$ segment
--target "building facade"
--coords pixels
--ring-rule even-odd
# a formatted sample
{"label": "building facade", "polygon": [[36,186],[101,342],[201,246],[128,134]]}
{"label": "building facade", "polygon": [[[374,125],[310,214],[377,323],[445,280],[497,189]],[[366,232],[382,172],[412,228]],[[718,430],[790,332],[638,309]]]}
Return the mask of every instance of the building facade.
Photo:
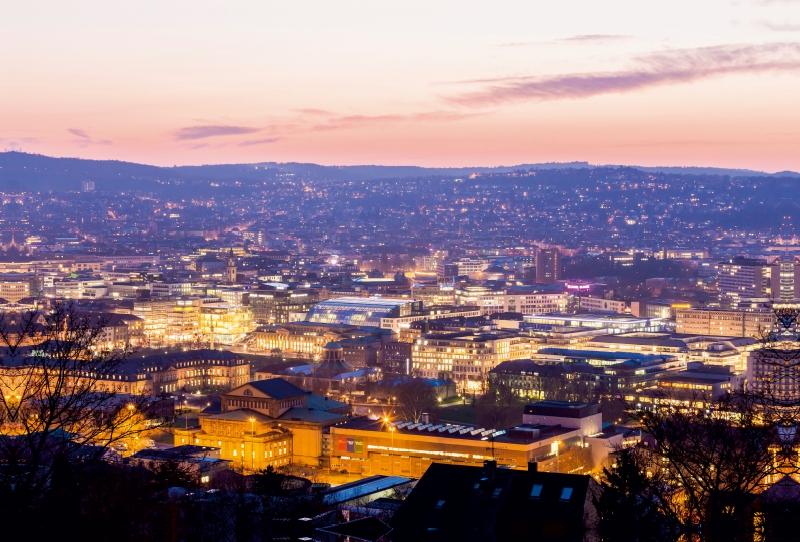
{"label": "building facade", "polygon": [[499,364],[508,360],[529,358],[531,353],[531,345],[524,339],[513,333],[503,332],[488,332],[484,333],[460,332],[447,334],[426,334],[416,339],[412,348],[411,364],[413,373],[424,377],[455,381],[460,390],[472,392],[482,391],[485,385],[487,374]]}
{"label": "building facade", "polygon": [[536,282],[540,284],[554,284],[562,278],[562,265],[560,252],[556,249],[540,249],[536,255]]}
{"label": "building facade", "polygon": [[201,413],[199,427],[175,431],[176,444],[191,444],[219,448],[221,459],[227,460],[244,471],[251,471],[291,464],[318,466],[326,464],[328,458],[323,456],[323,434],[329,427],[347,422],[350,410],[348,405],[311,394],[280,378],[251,382],[236,388],[222,395],[219,407],[211,406]]}
{"label": "building facade", "polygon": [[676,311],[676,332],[681,334],[726,336],[731,337],[751,337],[760,338],[766,332],[771,329],[775,321],[774,313],[770,311],[743,311],[719,309],[685,309]]}
{"label": "building facade", "polygon": [[723,261],[718,264],[718,289],[721,302],[729,306],[737,306],[740,300],[744,298],[757,298],[770,297],[770,268],[766,261],[741,258],[735,258],[729,261]]}

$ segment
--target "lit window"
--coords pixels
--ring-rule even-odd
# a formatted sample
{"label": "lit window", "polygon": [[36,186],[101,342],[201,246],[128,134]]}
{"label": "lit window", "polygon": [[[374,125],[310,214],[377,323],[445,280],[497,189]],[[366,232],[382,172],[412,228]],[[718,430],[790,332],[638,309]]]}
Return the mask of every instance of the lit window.
{"label": "lit window", "polygon": [[445,504],[445,500],[438,500],[436,506],[437,509],[441,509],[444,505]]}
{"label": "lit window", "polygon": [[531,498],[540,498],[541,493],[543,488],[543,484],[534,484],[531,490],[530,497]]}
{"label": "lit window", "polygon": [[561,493],[560,500],[564,501],[568,501],[570,498],[573,491],[573,488],[569,487],[563,487]]}

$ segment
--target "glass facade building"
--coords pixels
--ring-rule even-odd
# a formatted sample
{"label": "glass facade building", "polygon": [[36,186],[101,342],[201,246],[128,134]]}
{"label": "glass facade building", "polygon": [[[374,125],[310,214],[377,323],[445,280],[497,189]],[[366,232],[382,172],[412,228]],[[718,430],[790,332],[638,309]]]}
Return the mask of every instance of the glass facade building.
{"label": "glass facade building", "polygon": [[395,318],[409,315],[422,309],[422,302],[405,299],[345,297],[323,301],[313,306],[309,312],[306,321],[314,323],[337,324],[342,324],[366,327],[381,327],[381,318]]}

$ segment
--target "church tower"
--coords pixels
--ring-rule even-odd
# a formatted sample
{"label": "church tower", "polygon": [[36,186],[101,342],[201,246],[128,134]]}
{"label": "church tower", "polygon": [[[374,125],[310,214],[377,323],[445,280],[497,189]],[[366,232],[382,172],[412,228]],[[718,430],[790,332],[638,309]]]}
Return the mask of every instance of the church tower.
{"label": "church tower", "polygon": [[237,278],[237,270],[235,257],[231,246],[227,259],[226,267],[227,277],[227,281],[230,283],[235,283]]}

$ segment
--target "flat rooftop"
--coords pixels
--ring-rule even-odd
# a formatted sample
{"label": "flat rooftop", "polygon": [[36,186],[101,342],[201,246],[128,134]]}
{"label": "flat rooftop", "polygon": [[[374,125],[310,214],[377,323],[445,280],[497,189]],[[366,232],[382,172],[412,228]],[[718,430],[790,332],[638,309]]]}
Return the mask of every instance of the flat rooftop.
{"label": "flat rooftop", "polygon": [[319,307],[336,306],[371,307],[380,308],[393,308],[416,302],[415,300],[407,299],[368,297],[338,297],[322,301],[315,306]]}
{"label": "flat rooftop", "polygon": [[[372,420],[365,417],[334,426],[338,429],[349,429],[365,431],[382,432],[388,435],[390,425],[395,428],[395,436],[403,435],[426,436],[466,441],[479,441],[488,440],[493,438],[495,443],[502,442],[516,444],[528,444],[561,436],[578,431],[574,428],[565,428],[560,425],[522,424],[511,428],[501,429],[476,426],[449,424],[428,424],[399,421],[391,422],[387,425],[381,420]],[[535,439],[511,437],[510,433],[517,434],[536,434]]]}
{"label": "flat rooftop", "polygon": [[524,321],[549,323],[560,322],[602,323],[611,324],[625,324],[627,325],[640,323],[644,325],[651,322],[658,322],[662,320],[661,318],[643,318],[630,315],[609,314],[599,313],[579,313],[573,314],[551,313],[550,314],[532,315],[524,315]]}

